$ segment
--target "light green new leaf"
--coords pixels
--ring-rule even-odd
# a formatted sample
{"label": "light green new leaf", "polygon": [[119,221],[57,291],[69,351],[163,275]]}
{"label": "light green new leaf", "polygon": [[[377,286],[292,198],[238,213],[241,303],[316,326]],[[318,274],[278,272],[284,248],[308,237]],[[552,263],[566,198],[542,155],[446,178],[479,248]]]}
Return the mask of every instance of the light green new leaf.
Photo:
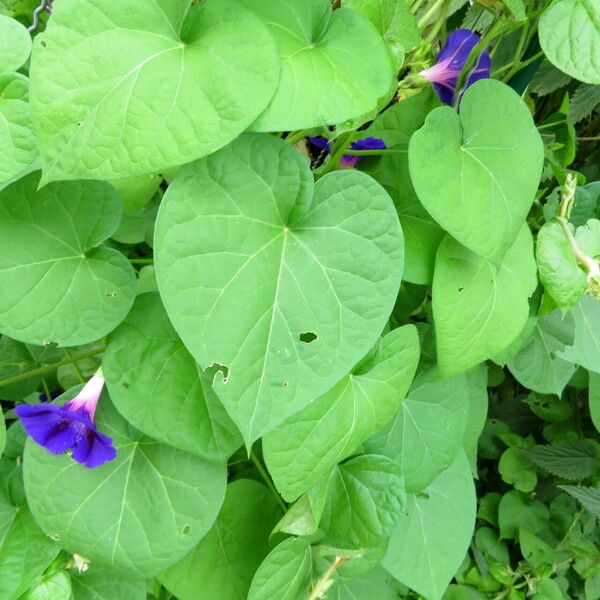
{"label": "light green new leaf", "polygon": [[383,39],[372,24],[359,14],[347,8],[339,8],[333,12],[330,0],[239,0],[257,14],[269,28],[278,46],[282,64],[277,90],[269,105],[252,127],[254,131],[280,131],[301,129],[345,122],[351,120],[367,121],[389,100],[396,86],[395,75],[391,56]]}
{"label": "light green new leaf", "polygon": [[202,372],[181,341],[170,323],[157,293],[139,295],[125,321],[110,335],[103,361],[103,370],[113,403],[127,421],[148,435],[177,448],[203,457],[226,460],[242,443],[241,437],[211,387],[209,375]]}
{"label": "light green new leaf", "polygon": [[517,337],[526,324],[529,314],[528,299],[537,286],[536,266],[533,254],[533,239],[528,227],[523,225],[516,240],[498,267],[473,253],[448,236],[442,243],[437,255],[433,286],[433,305],[440,372],[445,375],[464,371],[503,350]]}
{"label": "light green new leaf", "polygon": [[573,345],[568,347],[563,351],[559,351],[558,355],[562,358],[596,373],[600,373],[600,302],[596,301],[590,297],[584,296],[578,305],[572,309],[572,313],[575,320],[575,337]]}
{"label": "light green new leaf", "polygon": [[117,191],[121,200],[122,208],[124,214],[132,214],[137,212],[148,204],[158,190],[162,181],[162,177],[155,175],[145,175],[136,177],[116,180],[111,182]]}
{"label": "light green new leaf", "polygon": [[180,600],[196,600],[201,596],[203,600],[246,600],[251,581],[256,570],[269,551],[269,535],[277,520],[279,509],[273,496],[266,487],[252,480],[241,479],[229,484],[221,511],[212,529],[189,555],[166,571],[160,578],[164,586]]}
{"label": "light green new leaf", "polygon": [[415,17],[409,9],[405,0],[344,0],[343,4],[359,13],[373,23],[388,45],[396,62],[396,68],[399,69],[404,59],[404,54],[419,44],[421,38]]}
{"label": "light green new leaf", "polygon": [[113,571],[102,569],[97,569],[92,565],[89,571],[80,574],[75,572],[71,574],[71,581],[73,596],[73,600],[147,600],[146,586],[146,582],[142,580],[132,580],[124,579]]}
{"label": "light green new leaf", "polygon": [[575,240],[578,246],[583,253],[590,257],[596,257],[600,258],[600,220],[596,219],[589,219],[585,224],[577,228],[575,232]]}
{"label": "light green new leaf", "polygon": [[288,538],[273,549],[259,567],[254,576],[248,595],[248,600],[295,600],[307,595],[313,576],[313,558],[310,543],[307,538]]}
{"label": "light green new leaf", "polygon": [[0,14],[0,75],[10,72],[17,71],[27,60],[30,54],[32,44],[30,35],[27,30],[19,21]]}
{"label": "light green new leaf", "polygon": [[24,496],[22,490],[22,476],[19,468],[14,460],[3,458],[0,464],[0,473],[2,477],[2,484],[0,488],[0,597],[4,600],[15,600],[21,596],[54,560],[60,550],[59,546],[41,531],[24,502]]}
{"label": "light green new leaf", "polygon": [[328,495],[319,525],[325,532],[324,543],[340,548],[372,548],[384,545],[393,528],[400,518],[406,504],[406,497],[404,483],[399,464],[388,457],[372,454],[357,456],[337,466],[334,470],[329,482]]}
{"label": "light green new leaf", "polygon": [[440,107],[430,113],[424,125],[411,139],[409,149],[410,171],[415,189],[423,205],[435,220],[458,241],[477,254],[496,264],[500,263],[515,241],[532,204],[539,184],[543,163],[543,145],[528,107],[512,89],[497,80],[485,79],[477,82],[468,88],[461,101],[460,114],[450,107]]}
{"label": "light green new leaf", "polygon": [[286,500],[292,501],[306,491],[335,465],[346,457],[392,418],[406,394],[415,372],[419,357],[418,335],[415,326],[409,325],[392,331],[383,338],[375,353],[320,398],[289,418],[279,427],[263,439],[263,451],[267,466],[277,488]]}
{"label": "light green new leaf", "polygon": [[544,225],[538,233],[536,248],[536,259],[540,280],[546,291],[558,306],[564,309],[568,309],[578,301],[585,292],[587,285],[587,278],[585,273],[578,265],[562,226],[558,223],[552,222]]}
{"label": "light green new leaf", "polygon": [[[121,418],[105,393],[97,410],[98,429],[112,438],[117,452],[116,460],[94,469],[86,469],[66,455],[54,456],[29,438],[25,448],[24,459],[25,487],[29,506],[41,528],[68,551],[82,555],[94,564],[112,568],[130,577],[149,578],[160,573],[191,551],[213,524],[224,498],[226,482],[226,465],[205,460],[145,437]],[[74,396],[74,390],[62,397]]]}
{"label": "light green new leaf", "polygon": [[445,590],[465,556],[470,543],[475,522],[476,506],[475,490],[468,461],[461,451],[450,467],[437,477],[426,489],[423,494],[409,496],[407,510],[393,532],[382,565],[398,580],[431,600],[440,600]]}
{"label": "light green new leaf", "polygon": [[597,0],[555,0],[548,10],[541,16],[539,24],[539,34],[540,44],[548,60],[562,71],[584,82],[594,84],[600,84],[600,64],[597,59],[600,52],[600,5]]}
{"label": "light green new leaf", "polygon": [[0,191],[0,236],[3,246],[0,261],[0,331],[18,340],[43,346],[51,342],[66,346],[85,344],[104,336],[117,326],[127,314],[133,302],[136,284],[134,270],[122,254],[101,244],[118,226],[121,211],[118,196],[110,185],[98,182],[71,182],[57,183],[36,191],[39,180],[37,172]]}
{"label": "light green new leaf", "polygon": [[551,313],[534,319],[535,325],[532,332],[516,355],[508,361],[507,366],[516,379],[525,387],[541,394],[553,394],[560,395],[576,369],[575,365],[557,356],[557,352],[562,351],[573,343],[575,323],[572,315],[568,313],[564,317],[558,309]]}
{"label": "light green new leaf", "polygon": [[72,591],[70,577],[65,571],[59,570],[45,576],[22,596],[20,600],[70,600]]}
{"label": "light green new leaf", "polygon": [[0,163],[0,189],[33,166],[38,157],[37,142],[31,126],[32,120],[31,109],[28,102],[28,81],[23,75],[15,74],[0,75],[0,155],[2,159]]}
{"label": "light green new leaf", "polygon": [[46,31],[36,37],[31,66],[33,112],[42,160],[44,182],[69,179],[115,179],[157,172],[209,154],[230,142],[251,124],[271,100],[277,84],[279,65],[276,47],[266,27],[251,13],[231,0],[206,0],[187,13],[192,0],[129,0],[126,9],[111,0],[65,0],[55,7]]}
{"label": "light green new leaf", "polygon": [[440,380],[435,368],[430,368],[416,378],[409,394],[400,407],[394,420],[385,427],[365,444],[366,451],[387,456],[399,463],[404,477],[407,491],[413,493],[419,492],[429,485],[437,476],[450,466],[461,449],[469,415],[469,383],[466,375],[462,373],[450,378]]}
{"label": "light green new leaf", "polygon": [[249,134],[213,155],[184,168],[170,186],[160,208],[155,236],[157,281],[167,312],[186,347],[204,369],[213,365],[217,371],[212,385],[249,445],[331,388],[374,346],[392,309],[399,287],[403,261],[402,234],[391,199],[377,183],[359,171],[334,172],[313,183],[307,161],[288,144],[269,136]]}
{"label": "light green new leaf", "polygon": [[[418,284],[430,284],[432,280],[437,249],[444,236],[444,232],[422,206],[413,187],[409,171],[408,150],[404,153],[388,154],[374,160],[364,159],[360,164],[360,168],[372,176],[390,193],[396,207],[405,238],[405,268],[403,277],[407,281]],[[398,151],[406,148],[413,133],[422,126],[428,114],[440,104],[432,88],[428,88],[415,95],[395,104],[381,114],[366,131],[365,135],[383,139],[389,149],[399,145]]]}

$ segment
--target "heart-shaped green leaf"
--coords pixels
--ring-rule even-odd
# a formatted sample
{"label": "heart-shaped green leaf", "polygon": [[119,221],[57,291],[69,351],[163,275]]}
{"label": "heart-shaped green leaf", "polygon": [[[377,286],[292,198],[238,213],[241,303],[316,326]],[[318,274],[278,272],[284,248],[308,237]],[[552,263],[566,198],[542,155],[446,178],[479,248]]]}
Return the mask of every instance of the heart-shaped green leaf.
{"label": "heart-shaped green leaf", "polygon": [[334,172],[314,183],[306,160],[286,143],[270,136],[253,134],[242,137],[223,150],[184,168],[169,188],[160,209],[155,236],[156,268],[160,292],[171,320],[187,348],[203,368],[218,367],[213,387],[249,444],[331,388],[369,351],[376,341],[392,309],[398,291],[403,261],[402,234],[393,203],[385,191],[368,176],[355,171]]}
{"label": "heart-shaped green leaf", "polygon": [[458,241],[477,254],[497,264],[515,241],[536,194],[543,163],[543,145],[528,107],[512,89],[496,80],[487,79],[476,82],[465,93],[460,104],[460,115],[449,107],[440,107],[430,113],[423,127],[412,136],[409,149],[410,172],[415,189],[423,205],[435,220]]}
{"label": "heart-shaped green leaf", "polygon": [[0,191],[0,236],[3,246],[0,261],[0,331],[20,341],[40,345],[52,342],[66,346],[83,344],[99,339],[115,328],[127,314],[133,302],[136,284],[134,271],[123,254],[101,244],[118,226],[121,211],[117,194],[109,184],[97,182],[68,182],[52,184],[38,191],[39,174],[35,173]]}
{"label": "heart-shaped green leaf", "polygon": [[470,543],[475,522],[476,506],[475,491],[469,465],[465,455],[461,452],[450,467],[437,477],[422,494],[409,496],[406,510],[392,534],[382,565],[397,579],[429,599],[439,600],[464,558]]}
{"label": "heart-shaped green leaf", "polygon": [[354,11],[343,7],[332,12],[331,0],[240,0],[267,24],[278,46],[282,64],[278,88],[269,105],[253,126],[255,131],[274,131],[293,130],[340,123],[361,118],[365,121],[389,100],[396,86],[391,56],[382,37],[371,23]]}
{"label": "heart-shaped green leaf", "polygon": [[398,462],[405,480],[406,490],[413,493],[420,492],[451,464],[461,449],[469,415],[469,387],[466,375],[462,372],[453,377],[440,380],[436,368],[430,368],[416,378],[408,397],[402,403],[394,419],[365,444],[366,451],[387,456]]}
{"label": "heart-shaped green leaf", "polygon": [[286,500],[294,500],[309,489],[317,480],[328,473],[334,465],[348,456],[362,443],[390,420],[405,396],[417,366],[420,352],[417,332],[415,326],[409,325],[394,330],[384,337],[376,353],[368,358],[324,395],[288,419],[279,427],[263,438],[263,450],[267,466],[277,488]]}
{"label": "heart-shaped green leaf", "polygon": [[212,529],[191,553],[164,573],[159,580],[181,600],[198,600],[198,590],[202,590],[202,600],[247,600],[247,595],[254,573],[269,551],[269,536],[281,511],[273,496],[264,485],[250,479],[239,479],[228,485],[223,506]]}
{"label": "heart-shaped green leaf", "polygon": [[17,71],[27,60],[31,51],[31,37],[27,30],[19,21],[0,14],[0,75],[11,72]]}
{"label": "heart-shaped green leaf", "polygon": [[561,70],[575,78],[591,84],[600,84],[600,64],[597,59],[600,52],[600,4],[595,0],[556,0],[541,17],[539,23],[539,34],[540,44],[548,60]]}
{"label": "heart-shaped green leaf", "polygon": [[71,582],[74,600],[147,600],[147,589],[146,582],[142,580],[129,580],[116,575],[114,571],[107,569],[100,569],[92,567],[83,573],[71,572]]}
{"label": "heart-shaped green leaf", "polygon": [[145,433],[174,447],[201,456],[226,460],[242,443],[241,437],[210,386],[210,377],[202,372],[180,340],[168,319],[157,292],[139,295],[128,317],[110,336],[103,362],[103,370],[114,405],[129,422]]}
{"label": "heart-shaped green leaf", "polygon": [[516,338],[525,326],[529,313],[528,299],[537,286],[536,266],[533,254],[533,239],[528,227],[523,225],[516,240],[498,267],[473,253],[450,237],[443,241],[438,251],[433,286],[433,310],[436,330],[438,362],[442,374],[447,375],[464,371],[503,350]]}
{"label": "heart-shaped green leaf", "polygon": [[247,128],[266,107],[276,88],[279,70],[277,49],[266,27],[251,13],[231,0],[206,0],[187,13],[192,0],[131,0],[126,8],[112,0],[65,0],[57,4],[46,31],[37,37],[32,60],[32,104],[42,159],[44,181],[72,179],[113,179],[155,172],[199,158],[225,145]]}
{"label": "heart-shaped green leaf", "polygon": [[[98,429],[112,438],[117,452],[115,460],[95,469],[86,469],[66,455],[54,456],[29,438],[25,448],[24,459],[25,486],[29,507],[41,528],[68,551],[80,554],[95,564],[113,568],[128,575],[146,579],[158,574],[191,551],[213,524],[224,498],[226,483],[226,469],[224,464],[201,459],[146,437],[130,426],[116,411],[105,393],[97,409]],[[74,396],[75,391],[70,391],[63,399]]]}
{"label": "heart-shaped green leaf", "polygon": [[14,179],[33,165],[38,156],[37,142],[31,127],[32,118],[31,109],[28,102],[28,80],[23,75],[16,74],[0,75],[0,154],[3,158],[0,162],[0,188]]}
{"label": "heart-shaped green leaf", "polygon": [[385,40],[396,61],[395,65],[399,70],[404,58],[404,54],[418,45],[421,39],[417,23],[405,0],[344,0],[343,5],[349,7],[365,17],[374,24]]}

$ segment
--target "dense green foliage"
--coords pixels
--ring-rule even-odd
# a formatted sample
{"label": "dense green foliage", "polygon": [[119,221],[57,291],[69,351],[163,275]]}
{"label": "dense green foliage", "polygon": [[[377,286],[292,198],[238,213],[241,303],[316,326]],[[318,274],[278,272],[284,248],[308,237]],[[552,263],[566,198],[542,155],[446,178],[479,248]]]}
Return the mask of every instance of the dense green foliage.
{"label": "dense green foliage", "polygon": [[153,0],[0,0],[0,553],[0,600],[596,600],[600,597],[600,211],[600,0]]}

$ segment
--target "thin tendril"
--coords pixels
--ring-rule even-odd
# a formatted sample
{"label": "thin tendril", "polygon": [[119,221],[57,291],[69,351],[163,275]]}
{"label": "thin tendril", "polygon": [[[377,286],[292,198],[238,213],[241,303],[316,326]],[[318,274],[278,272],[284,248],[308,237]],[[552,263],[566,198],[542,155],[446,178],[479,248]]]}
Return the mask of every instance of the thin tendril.
{"label": "thin tendril", "polygon": [[38,6],[33,13],[33,21],[32,25],[27,29],[31,33],[35,32],[39,28],[40,20],[40,15],[44,12],[51,13],[52,7],[52,0],[42,0]]}

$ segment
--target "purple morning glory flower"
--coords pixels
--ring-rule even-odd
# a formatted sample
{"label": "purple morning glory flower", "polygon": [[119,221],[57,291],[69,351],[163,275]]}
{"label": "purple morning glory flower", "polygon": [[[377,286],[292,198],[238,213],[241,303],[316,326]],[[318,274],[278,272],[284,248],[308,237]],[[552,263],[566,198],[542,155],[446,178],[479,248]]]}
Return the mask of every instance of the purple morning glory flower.
{"label": "purple morning glory flower", "polygon": [[112,439],[97,431],[94,419],[95,412],[104,384],[104,378],[99,370],[82,389],[76,397],[61,406],[45,403],[35,405],[25,404],[16,406],[15,410],[27,434],[52,454],[57,455],[71,450],[72,459],[88,468],[94,468],[114,459],[117,453],[112,444]]}
{"label": "purple morning glory flower", "polygon": [[[377,150],[386,149],[386,145],[384,141],[378,138],[371,137],[367,137],[355,141],[350,144],[350,149],[355,150]],[[353,168],[364,157],[348,155],[343,155],[339,163],[340,167]],[[331,152],[329,141],[325,138],[320,136],[318,137],[310,137],[308,138],[311,144],[329,153]]]}
{"label": "purple morning glory flower", "polygon": [[[451,105],[455,99],[456,87],[461,72],[474,48],[481,40],[479,35],[468,29],[460,28],[449,34],[446,42],[439,52],[436,64],[420,73],[426,79],[432,83],[442,102]],[[465,88],[479,80],[490,77],[491,63],[491,57],[487,51],[483,51],[468,76]]]}

